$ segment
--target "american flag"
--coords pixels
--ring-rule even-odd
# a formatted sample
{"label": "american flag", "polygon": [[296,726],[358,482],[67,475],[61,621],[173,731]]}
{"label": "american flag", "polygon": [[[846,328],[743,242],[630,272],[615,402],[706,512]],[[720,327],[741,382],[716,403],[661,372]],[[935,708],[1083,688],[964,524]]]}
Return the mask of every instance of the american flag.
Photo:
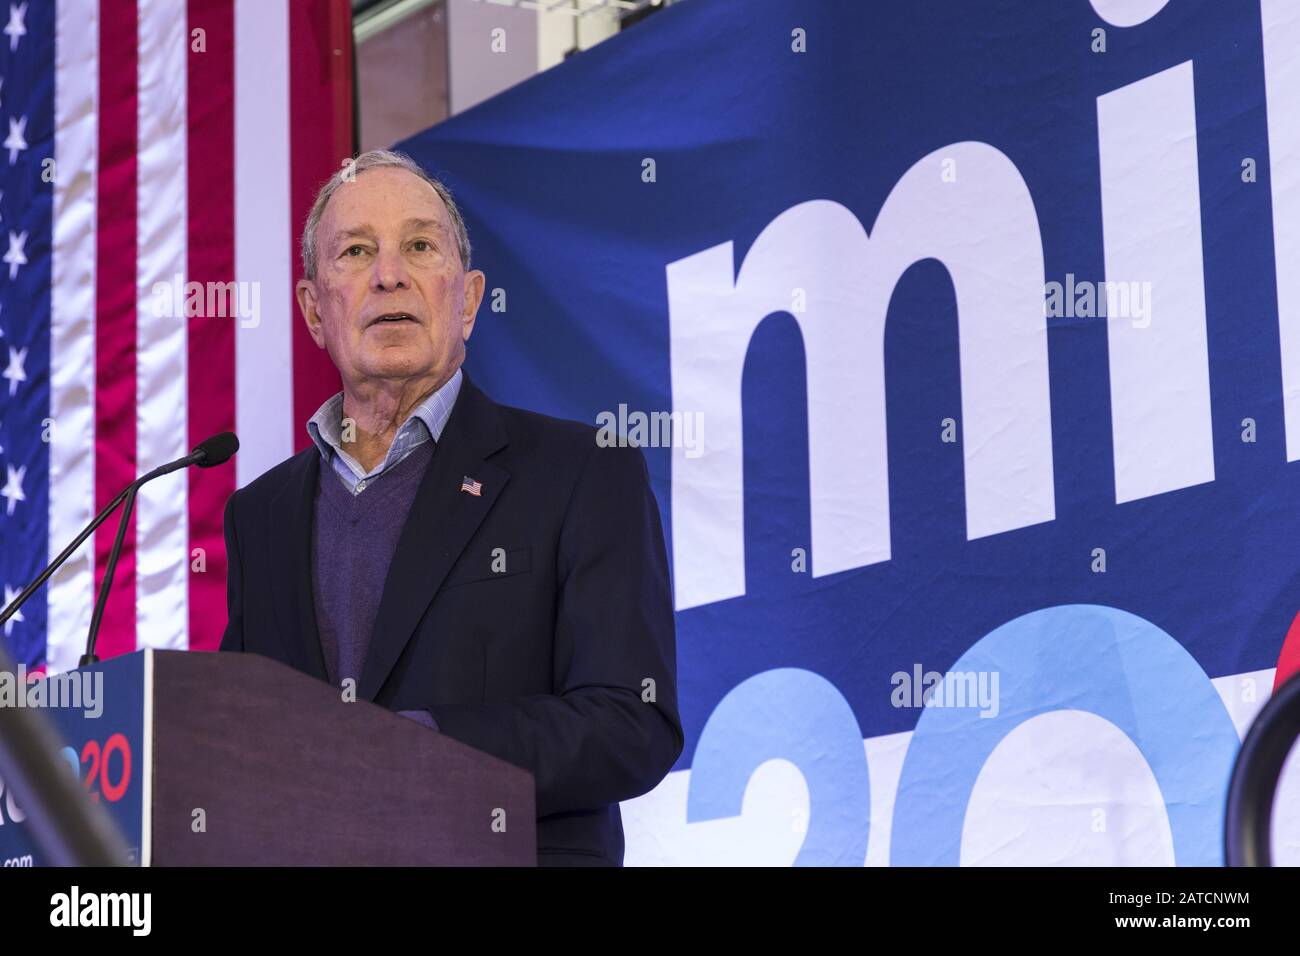
{"label": "american flag", "polygon": [[[145,470],[185,454],[203,438],[224,430],[238,431],[243,446],[234,466],[177,473],[148,485],[140,496],[101,631],[98,652],[103,658],[145,647],[215,649],[225,622],[222,511],[229,493],[306,444],[302,423],[338,385],[334,369],[306,335],[291,294],[300,270],[295,241],[317,187],[352,152],[350,14],[346,0],[0,0],[0,130],[7,133],[0,156],[0,236],[6,250],[0,270],[0,580],[6,603],[123,487]],[[16,661],[54,673],[74,667],[85,642],[94,596],[116,528],[116,516],[6,625],[3,639]]]}
{"label": "american flag", "polygon": [[460,490],[475,496],[481,496],[481,483],[467,476],[464,476]]}

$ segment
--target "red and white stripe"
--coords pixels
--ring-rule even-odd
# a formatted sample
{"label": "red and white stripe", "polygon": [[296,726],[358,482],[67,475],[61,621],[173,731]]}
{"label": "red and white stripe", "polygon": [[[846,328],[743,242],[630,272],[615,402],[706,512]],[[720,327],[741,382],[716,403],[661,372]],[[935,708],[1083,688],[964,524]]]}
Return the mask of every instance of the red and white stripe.
{"label": "red and white stripe", "polygon": [[[242,445],[235,467],[178,473],[152,483],[140,495],[100,634],[98,652],[103,658],[145,647],[214,649],[225,624],[225,564],[221,514],[228,494],[306,444],[303,422],[338,385],[335,370],[306,334],[293,303],[292,285],[300,273],[297,233],[319,185],[351,151],[350,19],[347,0],[59,0],[56,30],[56,162],[53,290],[50,554],[54,554],[137,473],[179,456],[216,431],[236,430]],[[50,582],[48,670],[55,673],[76,665],[117,523],[112,521]],[[153,285],[181,281],[259,283],[260,313],[256,326],[242,327],[239,317],[155,317]]]}

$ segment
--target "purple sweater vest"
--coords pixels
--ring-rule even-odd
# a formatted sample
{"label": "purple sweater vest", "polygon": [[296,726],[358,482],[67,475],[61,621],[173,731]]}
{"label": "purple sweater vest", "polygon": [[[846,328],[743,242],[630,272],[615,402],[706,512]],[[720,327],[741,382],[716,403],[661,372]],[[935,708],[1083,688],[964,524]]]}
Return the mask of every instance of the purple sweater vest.
{"label": "purple sweater vest", "polygon": [[[337,687],[349,676],[359,683],[376,620],[385,581],[403,527],[434,449],[434,442],[428,441],[415,448],[406,458],[368,483],[366,489],[355,497],[326,465],[321,467],[313,509],[312,563],[314,604],[328,678]],[[432,718],[424,711],[414,718],[432,727]]]}

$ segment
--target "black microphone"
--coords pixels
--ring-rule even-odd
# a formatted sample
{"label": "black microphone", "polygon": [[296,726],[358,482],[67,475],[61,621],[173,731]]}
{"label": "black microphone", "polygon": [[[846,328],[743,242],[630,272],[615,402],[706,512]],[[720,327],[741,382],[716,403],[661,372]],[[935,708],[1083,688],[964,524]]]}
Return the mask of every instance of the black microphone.
{"label": "black microphone", "polygon": [[151,480],[191,466],[206,468],[224,463],[236,453],[239,447],[239,441],[233,432],[224,432],[205,440],[193,449],[189,455],[161,466],[137,479],[132,486],[137,489]]}
{"label": "black microphone", "polygon": [[223,432],[208,439],[198,445],[192,452],[190,457],[195,459],[193,463],[198,467],[207,468],[222,464],[231,458],[239,450],[239,442],[237,436],[232,432]]}
{"label": "black microphone", "polygon": [[239,441],[233,432],[225,432],[209,438],[194,448],[189,455],[156,468],[133,482],[119,497],[125,505],[97,598],[87,639],[86,651],[79,660],[79,668],[96,663],[100,660],[94,653],[97,636],[137,494],[143,485],[154,479],[191,466],[206,468],[222,464],[230,459],[239,449]]}

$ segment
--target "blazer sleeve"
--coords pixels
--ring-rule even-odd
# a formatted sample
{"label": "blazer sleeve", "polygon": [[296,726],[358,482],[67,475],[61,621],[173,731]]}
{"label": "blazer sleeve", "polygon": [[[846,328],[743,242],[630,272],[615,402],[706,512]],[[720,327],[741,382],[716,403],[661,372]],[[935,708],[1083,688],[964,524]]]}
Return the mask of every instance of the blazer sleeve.
{"label": "blazer sleeve", "polygon": [[240,559],[234,510],[237,491],[231,495],[226,504],[224,515],[224,533],[227,562],[227,594],[228,620],[219,649],[220,651],[244,651],[243,628],[243,597],[242,564]]}
{"label": "blazer sleeve", "polygon": [[675,628],[666,552],[658,508],[641,451],[634,447],[599,447],[594,444],[574,488],[559,535],[557,563],[557,608],[553,638],[553,693],[482,704],[435,705],[429,708],[441,732],[534,773],[538,815],[597,808],[641,795],[656,786],[670,771],[685,745],[676,700]]}

